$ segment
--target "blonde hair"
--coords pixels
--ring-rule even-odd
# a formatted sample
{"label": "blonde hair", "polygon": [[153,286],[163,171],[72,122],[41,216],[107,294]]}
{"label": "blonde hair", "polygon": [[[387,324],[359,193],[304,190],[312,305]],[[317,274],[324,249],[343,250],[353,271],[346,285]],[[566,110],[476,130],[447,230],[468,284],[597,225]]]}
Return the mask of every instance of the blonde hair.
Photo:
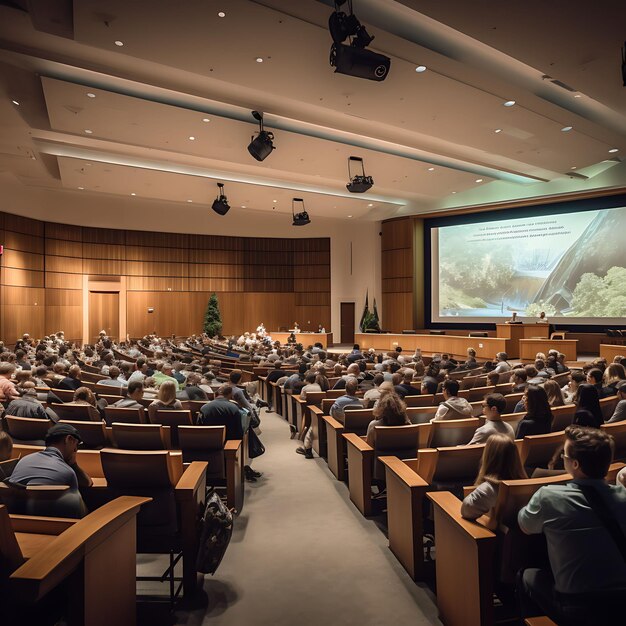
{"label": "blonde hair", "polygon": [[157,398],[160,402],[167,405],[172,404],[176,400],[176,396],[177,386],[173,381],[169,381],[165,380],[160,386],[158,391]]}
{"label": "blonde hair", "polygon": [[610,363],[604,372],[603,378],[603,382],[605,386],[614,383],[618,382],[622,380],[626,380],[626,372],[625,367],[618,363]]}
{"label": "blonde hair", "polygon": [[487,482],[497,487],[502,480],[526,479],[527,475],[522,465],[515,443],[506,434],[500,433],[495,433],[489,437],[486,443],[481,460],[480,467],[475,485],[477,485]]}
{"label": "blonde hair", "polygon": [[548,402],[551,407],[556,407],[565,405],[563,394],[561,389],[557,382],[553,380],[547,380],[543,386],[548,398]]}

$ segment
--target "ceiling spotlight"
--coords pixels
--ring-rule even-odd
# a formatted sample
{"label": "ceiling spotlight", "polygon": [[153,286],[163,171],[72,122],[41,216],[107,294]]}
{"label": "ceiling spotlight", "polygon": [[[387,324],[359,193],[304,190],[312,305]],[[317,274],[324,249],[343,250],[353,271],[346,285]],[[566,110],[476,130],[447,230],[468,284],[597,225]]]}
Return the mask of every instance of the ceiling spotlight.
{"label": "ceiling spotlight", "polygon": [[505,102],[504,101],[504,106],[507,107],[511,107],[515,105],[516,103],[516,101],[514,100],[509,100]]}
{"label": "ceiling spotlight", "polygon": [[476,183],[480,183],[483,182],[483,179],[480,178],[475,180]]}
{"label": "ceiling spotlight", "polygon": [[562,128],[561,129],[562,132],[567,132],[572,130],[574,128],[571,126],[566,126]]}
{"label": "ceiling spotlight", "polygon": [[210,119],[208,118],[204,118],[203,117],[202,122],[206,123],[210,122]]}
{"label": "ceiling spotlight", "polygon": [[354,217],[351,215],[346,216],[349,218],[350,218]]}
{"label": "ceiling spotlight", "polygon": [[195,136],[190,136],[188,138],[190,141],[194,141],[195,140]]}
{"label": "ceiling spotlight", "polygon": [[136,196],[136,193],[135,192],[131,192],[130,196],[131,195],[132,196]]}
{"label": "ceiling spotlight", "polygon": [[455,194],[457,193],[457,191],[453,191],[450,193]]}
{"label": "ceiling spotlight", "polygon": [[373,207],[374,206],[373,203],[369,203],[368,206],[369,207]]}
{"label": "ceiling spotlight", "polygon": [[[359,157],[350,156],[348,160],[348,170],[350,182],[345,187],[352,193],[363,193],[369,190],[374,184],[373,177],[365,175],[363,159]],[[362,174],[352,176],[351,171],[351,163],[360,163],[362,172]]]}
{"label": "ceiling spotlight", "polygon": [[502,132],[502,129],[498,128],[493,131],[497,134]]}
{"label": "ceiling spotlight", "polygon": [[[385,79],[389,72],[391,61],[389,57],[367,50],[367,46],[373,41],[374,37],[369,35],[352,11],[352,2],[349,3],[350,14],[337,10],[330,15],[329,22],[329,29],[333,42],[330,53],[330,65],[335,68],[335,72],[376,81],[381,81]],[[349,45],[343,43],[347,39],[351,40]],[[336,7],[340,6],[344,2],[336,2]]]}
{"label": "ceiling spotlight", "polygon": [[226,13],[222,11],[221,11],[219,12],[218,13],[218,17],[223,18],[226,16]]}
{"label": "ceiling spotlight", "polygon": [[615,153],[619,151],[619,149],[615,148],[609,149],[608,153]]}
{"label": "ceiling spotlight", "polygon": [[273,200],[273,203],[277,203],[277,200]]}
{"label": "ceiling spotlight", "polygon": [[[293,226],[303,226],[309,224],[311,220],[308,214],[305,209],[304,202],[303,198],[292,198],[292,208]],[[299,202],[302,203],[302,211],[298,213],[295,213],[294,205]]]}
{"label": "ceiling spotlight", "polygon": [[188,203],[192,203],[194,201],[190,199],[187,200]]}
{"label": "ceiling spotlight", "polygon": [[123,41],[117,40],[114,42],[116,46],[120,47],[124,46],[124,43],[122,42]]}
{"label": "ceiling spotlight", "polygon": [[264,130],[263,121],[263,113],[256,111],[252,111],[253,116],[259,123],[259,133],[257,137],[252,136],[248,149],[249,153],[258,161],[262,161],[270,155],[275,148],[273,144],[274,136],[272,132],[266,131]]}
{"label": "ceiling spotlight", "polygon": [[84,187],[80,186],[77,188],[80,190],[84,190]]}
{"label": "ceiling spotlight", "polygon": [[84,133],[85,132],[87,134],[93,134],[93,131],[89,129],[85,129]]}
{"label": "ceiling spotlight", "polygon": [[21,105],[20,104],[19,101],[15,100],[12,100],[12,103],[17,106]]}
{"label": "ceiling spotlight", "polygon": [[91,92],[86,93],[87,97],[91,98],[95,98],[96,96],[97,95]]}
{"label": "ceiling spotlight", "polygon": [[416,67],[415,70],[417,73],[421,73],[427,70],[426,66],[422,65],[420,65]]}
{"label": "ceiling spotlight", "polygon": [[257,57],[256,60],[257,63],[263,63],[264,59],[261,57]]}
{"label": "ceiling spotlight", "polygon": [[428,171],[432,171],[430,172],[434,171],[435,168],[434,167],[430,167],[429,169],[428,167]]}
{"label": "ceiling spotlight", "polygon": [[223,216],[229,211],[230,207],[228,203],[228,199],[224,193],[224,184],[218,182],[217,184],[219,191],[218,196],[212,204],[212,210],[219,214]]}

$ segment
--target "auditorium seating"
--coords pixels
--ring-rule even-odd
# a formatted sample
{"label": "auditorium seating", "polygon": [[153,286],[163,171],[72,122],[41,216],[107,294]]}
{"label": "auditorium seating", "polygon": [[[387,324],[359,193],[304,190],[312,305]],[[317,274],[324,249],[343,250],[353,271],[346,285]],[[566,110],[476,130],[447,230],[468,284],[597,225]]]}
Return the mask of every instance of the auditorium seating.
{"label": "auditorium seating", "polygon": [[87,448],[101,448],[110,445],[110,443],[105,426],[105,422],[97,422],[75,421],[63,419],[58,423],[64,423],[69,424],[77,429],[83,442],[83,446]]}
{"label": "auditorium seating", "polygon": [[53,424],[50,420],[34,418],[27,418],[5,415],[3,419],[6,425],[6,430],[15,442],[36,445],[44,445],[46,433]]}
{"label": "auditorium seating", "polygon": [[147,416],[144,408],[129,408],[105,407],[104,412],[105,419],[107,426],[111,426],[115,422],[119,423],[140,424],[146,423],[147,419]]}
{"label": "auditorium seating", "polygon": [[157,424],[146,424],[120,423],[114,422],[112,425],[112,440],[117,448],[131,450],[162,450],[171,448],[170,428]]}

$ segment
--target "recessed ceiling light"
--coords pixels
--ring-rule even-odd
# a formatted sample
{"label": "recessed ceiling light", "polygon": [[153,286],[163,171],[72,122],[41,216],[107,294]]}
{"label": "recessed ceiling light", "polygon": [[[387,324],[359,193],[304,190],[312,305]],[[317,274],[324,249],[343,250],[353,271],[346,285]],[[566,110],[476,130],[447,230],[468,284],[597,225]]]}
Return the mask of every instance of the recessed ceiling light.
{"label": "recessed ceiling light", "polygon": [[274,198],[273,203],[277,203],[277,199],[276,201]]}
{"label": "recessed ceiling light", "polygon": [[120,47],[124,46],[124,44],[121,40],[117,40],[114,42],[116,46]]}
{"label": "recessed ceiling light", "polygon": [[493,131],[496,133],[501,133],[502,131],[502,129],[498,128]]}
{"label": "recessed ceiling light", "polygon": [[91,98],[95,98],[96,96],[97,95],[91,92],[86,93],[87,97]]}
{"label": "recessed ceiling light", "polygon": [[265,60],[261,57],[257,57],[256,60],[257,63],[261,63]]}
{"label": "recessed ceiling light", "polygon": [[241,208],[245,209],[246,207],[246,205],[241,205]]}
{"label": "recessed ceiling light", "polygon": [[226,16],[226,13],[222,11],[221,11],[219,12],[218,13],[218,17],[223,18]]}
{"label": "recessed ceiling light", "polygon": [[85,129],[84,133],[85,132],[87,134],[93,134],[93,131],[90,129]]}
{"label": "recessed ceiling light", "polygon": [[615,153],[619,151],[619,149],[615,148],[613,148],[608,151],[610,153]]}
{"label": "recessed ceiling light", "polygon": [[476,183],[480,183],[483,182],[483,179],[480,178],[475,180]]}
{"label": "recessed ceiling light", "polygon": [[80,190],[84,190],[84,187],[80,186],[77,188]]}
{"label": "recessed ceiling light", "polygon": [[194,141],[195,140],[195,136],[190,136],[188,138],[190,141]]}
{"label": "recessed ceiling light", "polygon": [[415,70],[416,72],[421,73],[427,70],[426,66],[422,65],[420,65],[415,68]]}
{"label": "recessed ceiling light", "polygon": [[131,195],[132,196],[136,196],[136,193],[135,192],[131,192],[130,196]]}
{"label": "recessed ceiling light", "polygon": [[457,193],[457,191],[453,191],[450,193],[455,194]]}
{"label": "recessed ceiling light", "polygon": [[349,218],[350,218],[354,217],[351,215],[346,216]]}
{"label": "recessed ceiling light", "polygon": [[202,121],[206,123],[210,122],[210,119],[208,118],[203,118]]}
{"label": "recessed ceiling light", "polygon": [[434,167],[430,167],[429,169],[428,167],[428,171],[434,171],[435,168]]}
{"label": "recessed ceiling light", "polygon": [[573,166],[569,169],[574,170],[578,169],[577,168],[577,166]]}
{"label": "recessed ceiling light", "polygon": [[21,105],[20,104],[19,101],[15,100],[12,100],[12,103],[17,106]]}
{"label": "recessed ceiling light", "polygon": [[509,100],[505,102],[504,101],[504,106],[507,107],[511,107],[515,105],[516,103],[516,101],[514,100]]}
{"label": "recessed ceiling light", "polygon": [[574,97],[576,98],[580,98],[582,97],[581,94],[575,94]]}
{"label": "recessed ceiling light", "polygon": [[369,203],[368,206],[369,207],[373,207],[374,206],[373,203]]}
{"label": "recessed ceiling light", "polygon": [[571,126],[565,126],[560,130],[563,132],[567,132],[572,130],[574,128]]}
{"label": "recessed ceiling light", "polygon": [[188,199],[187,201],[188,203],[192,203],[194,201],[192,199]]}

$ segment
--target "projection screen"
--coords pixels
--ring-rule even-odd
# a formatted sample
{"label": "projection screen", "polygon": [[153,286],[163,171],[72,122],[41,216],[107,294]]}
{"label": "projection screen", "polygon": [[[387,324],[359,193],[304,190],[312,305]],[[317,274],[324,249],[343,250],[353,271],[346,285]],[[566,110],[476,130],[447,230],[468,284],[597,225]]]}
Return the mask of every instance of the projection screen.
{"label": "projection screen", "polygon": [[487,221],[479,215],[474,216],[475,222],[452,225],[431,226],[430,231],[431,273],[431,321],[440,323],[503,322],[516,312],[522,321],[533,322],[543,310],[551,323],[611,326],[624,324],[626,315],[626,206],[511,218],[505,216]]}

